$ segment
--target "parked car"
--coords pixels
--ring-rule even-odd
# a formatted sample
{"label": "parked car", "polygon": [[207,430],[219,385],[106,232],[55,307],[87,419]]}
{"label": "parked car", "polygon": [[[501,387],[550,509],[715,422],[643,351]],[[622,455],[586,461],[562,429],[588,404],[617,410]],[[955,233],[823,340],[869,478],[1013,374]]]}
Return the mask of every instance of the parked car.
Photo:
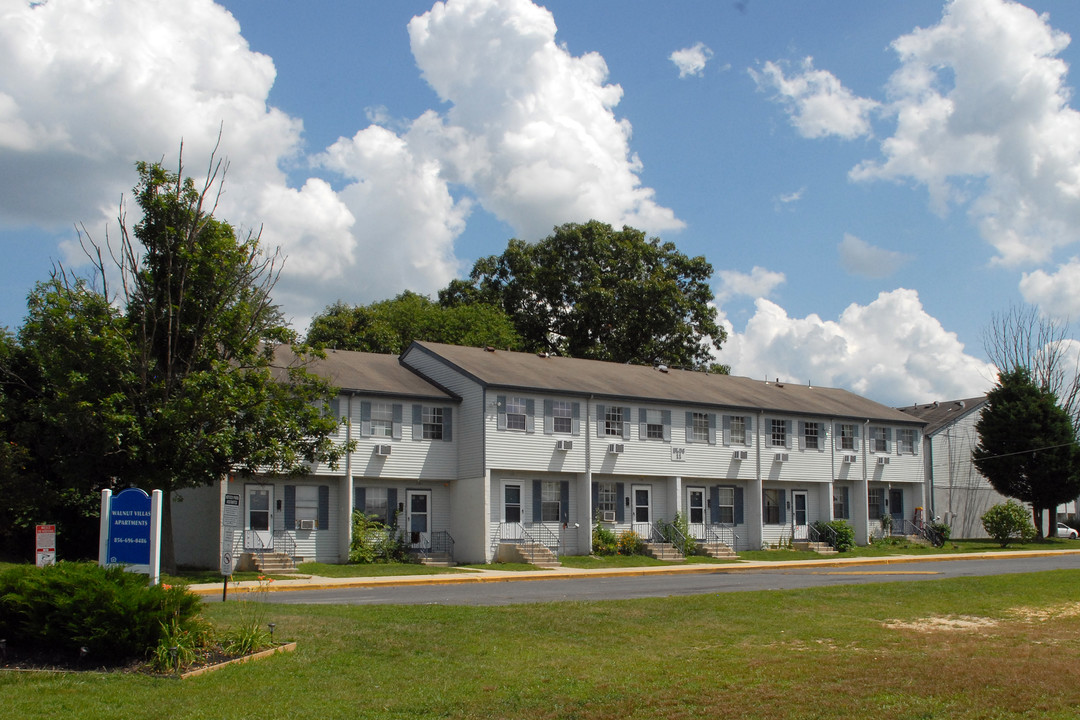
{"label": "parked car", "polygon": [[1077,539],[1080,535],[1077,530],[1062,523],[1057,523],[1056,532],[1056,537],[1060,538]]}

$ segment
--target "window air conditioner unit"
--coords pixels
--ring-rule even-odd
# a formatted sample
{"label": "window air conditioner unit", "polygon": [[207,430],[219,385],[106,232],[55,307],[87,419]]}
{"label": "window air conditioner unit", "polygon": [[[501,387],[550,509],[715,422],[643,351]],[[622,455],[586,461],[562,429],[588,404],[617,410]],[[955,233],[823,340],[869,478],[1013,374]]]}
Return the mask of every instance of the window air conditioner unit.
{"label": "window air conditioner unit", "polygon": [[299,520],[298,525],[300,530],[315,530],[315,520],[307,519],[305,520]]}
{"label": "window air conditioner unit", "polygon": [[877,458],[877,464],[882,466],[890,464],[890,458],[886,456],[882,456]]}
{"label": "window air conditioner unit", "polygon": [[378,456],[384,456],[382,457],[390,456],[392,451],[392,446],[389,444],[381,444],[375,446],[375,454]]}
{"label": "window air conditioner unit", "polygon": [[569,451],[573,449],[573,442],[570,440],[557,440],[556,446],[556,450],[563,451]]}
{"label": "window air conditioner unit", "polygon": [[857,459],[856,455],[850,454],[852,455],[843,455],[843,462],[845,463],[852,464],[856,463]]}
{"label": "window air conditioner unit", "polygon": [[733,460],[744,460],[748,459],[748,452],[745,450],[737,450],[733,452]]}
{"label": "window air conditioner unit", "polygon": [[609,443],[608,448],[608,453],[613,454],[623,454],[625,446],[624,443]]}
{"label": "window air conditioner unit", "polygon": [[602,522],[613,523],[616,521],[616,515],[615,511],[603,511]]}
{"label": "window air conditioner unit", "polygon": [[789,459],[789,453],[776,453],[774,457],[775,461],[780,462],[787,462]]}

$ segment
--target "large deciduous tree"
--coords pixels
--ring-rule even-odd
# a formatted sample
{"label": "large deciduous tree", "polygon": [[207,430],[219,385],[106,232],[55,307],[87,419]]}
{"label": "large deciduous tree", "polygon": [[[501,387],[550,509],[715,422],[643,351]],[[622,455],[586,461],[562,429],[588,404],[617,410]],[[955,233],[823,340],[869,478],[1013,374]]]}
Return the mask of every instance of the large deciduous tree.
{"label": "large deciduous tree", "polygon": [[1052,510],[1080,495],[1080,454],[1072,421],[1068,413],[1057,404],[1054,394],[1035,383],[1026,367],[1000,372],[998,384],[987,395],[987,404],[976,425],[979,440],[973,452],[973,463],[999,493],[1028,503],[1032,506],[1034,523],[1040,537],[1044,536],[1042,518],[1043,510]]}
{"label": "large deciduous tree", "polygon": [[647,238],[643,232],[625,226],[619,231],[604,223],[592,221],[582,224],[566,224],[555,228],[553,234],[535,244],[512,239],[501,255],[482,258],[475,263],[468,282],[456,281],[439,294],[441,303],[452,306],[479,302],[500,305],[512,320],[527,350],[633,364],[656,364],[717,370],[713,356],[727,336],[717,321],[709,283],[713,267],[702,257],[689,257],[677,251],[673,243]]}
{"label": "large deciduous tree", "polygon": [[521,341],[509,319],[500,307],[481,303],[467,304],[445,307],[422,295],[407,290],[393,299],[376,302],[366,306],[352,306],[338,302],[313,319],[307,335],[307,342],[322,347],[380,353],[400,354],[415,340],[479,347],[490,346],[520,350]]}
{"label": "large deciduous tree", "polygon": [[[330,440],[338,419],[329,416],[330,384],[307,371],[307,347],[295,345],[292,353],[274,353],[277,346],[295,339],[269,296],[280,271],[280,255],[264,252],[256,233],[239,240],[231,226],[213,217],[226,167],[212,157],[203,186],[183,176],[183,165],[174,174],[158,164],[139,163],[134,197],[143,215],[131,230],[121,208],[119,246],[104,248],[85,238],[102,287],[94,290],[63,269],[31,298],[31,319],[19,334],[19,345],[5,375],[41,406],[25,422],[38,422],[54,457],[48,472],[63,482],[84,456],[98,459],[94,470],[75,468],[76,477],[90,475],[79,489],[87,492],[103,484],[102,475],[115,478],[117,485],[163,490],[163,566],[175,570],[171,507],[174,492],[208,484],[229,473],[301,472],[306,462],[336,462],[344,449]],[[120,290],[114,298],[104,279],[118,278]],[[73,455],[72,442],[90,445]],[[92,337],[82,337],[85,322]],[[90,430],[80,441],[79,428]]]}

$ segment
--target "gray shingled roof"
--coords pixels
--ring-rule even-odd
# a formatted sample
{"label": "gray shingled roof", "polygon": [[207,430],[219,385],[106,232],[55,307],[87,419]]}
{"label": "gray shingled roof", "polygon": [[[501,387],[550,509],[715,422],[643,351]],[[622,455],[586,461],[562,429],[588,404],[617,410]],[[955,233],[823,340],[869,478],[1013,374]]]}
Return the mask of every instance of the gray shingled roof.
{"label": "gray shingled roof", "polygon": [[933,403],[898,408],[901,412],[924,421],[928,424],[923,431],[928,435],[932,435],[959,418],[982,407],[987,401],[986,395],[973,398]]}
{"label": "gray shingled roof", "polygon": [[[315,359],[307,369],[327,380],[344,391],[376,395],[391,395],[443,401],[455,398],[440,388],[428,382],[403,365],[395,355],[335,350],[326,350],[326,359]],[[279,346],[275,351],[275,363],[280,366],[286,366],[297,359],[289,346]]]}
{"label": "gray shingled roof", "polygon": [[419,351],[435,356],[485,386],[541,392],[554,392],[610,399],[629,399],[697,406],[716,406],[755,411],[759,409],[812,416],[922,424],[921,420],[842,389],[770,382],[739,377],[680,370],[661,371],[652,367],[620,364],[599,361],[457,346],[415,341],[401,357]]}

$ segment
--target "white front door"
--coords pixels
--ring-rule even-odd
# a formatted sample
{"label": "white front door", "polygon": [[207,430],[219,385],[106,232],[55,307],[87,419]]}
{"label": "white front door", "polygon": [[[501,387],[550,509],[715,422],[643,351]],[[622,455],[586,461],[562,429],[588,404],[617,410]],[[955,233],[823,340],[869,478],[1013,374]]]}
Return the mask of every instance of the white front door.
{"label": "white front door", "polygon": [[409,536],[410,545],[414,547],[430,548],[430,515],[431,495],[430,491],[406,490],[406,525]]}
{"label": "white front door", "polygon": [[707,511],[706,500],[706,491],[704,487],[686,487],[686,514],[690,536],[696,540],[704,540],[706,536]]}
{"label": "white front door", "polygon": [[792,491],[792,510],[793,540],[804,540],[808,539],[808,517],[807,494],[805,491]]}
{"label": "white front door", "polygon": [[633,485],[631,489],[632,515],[632,530],[648,542],[651,536],[651,485]]}
{"label": "white front door", "polygon": [[273,550],[273,485],[246,485],[246,500],[245,549],[258,551]]}
{"label": "white front door", "polygon": [[503,498],[502,507],[502,526],[500,539],[506,541],[519,541],[523,538],[522,516],[522,483],[504,483],[502,487]]}

